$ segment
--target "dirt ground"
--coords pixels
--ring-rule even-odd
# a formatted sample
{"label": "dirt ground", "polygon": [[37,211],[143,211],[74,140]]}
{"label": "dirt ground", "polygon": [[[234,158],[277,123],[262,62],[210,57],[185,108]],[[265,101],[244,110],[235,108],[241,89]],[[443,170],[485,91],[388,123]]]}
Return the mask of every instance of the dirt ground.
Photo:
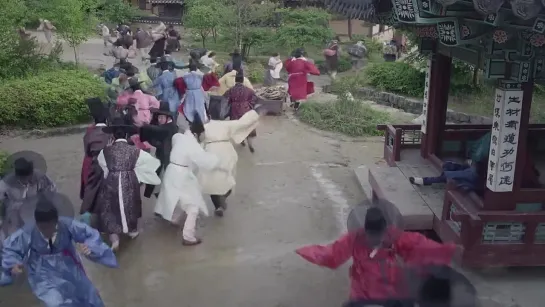
{"label": "dirt ground", "polygon": [[[350,208],[365,198],[354,177],[353,168],[363,164],[378,163],[382,157],[383,146],[381,137],[355,140],[315,130],[296,121],[289,114],[277,117],[265,117],[259,126],[255,154],[251,154],[246,148],[238,147],[239,157],[236,192],[229,199],[229,208],[224,218],[204,217],[200,218],[198,233],[203,239],[203,244],[196,247],[183,247],[178,229],[155,218],[152,213],[155,199],[144,200],[145,213],[140,224],[141,236],[133,241],[123,241],[119,256],[120,269],[107,269],[86,262],[86,268],[108,306],[184,306],[188,307],[209,306],[243,307],[248,306],[282,307],[294,306],[340,306],[347,297],[349,284],[347,266],[335,271],[319,268],[308,264],[292,251],[305,244],[330,242],[346,229],[345,222]],[[484,307],[534,307],[543,305],[540,292],[545,282],[544,269],[499,269],[467,273],[478,289]],[[40,152],[47,160],[50,174],[62,192],[69,196],[77,209],[80,204],[78,197],[82,154],[82,134],[39,139],[9,138],[0,139],[0,149],[12,152],[25,149]],[[14,286],[0,289],[0,306],[38,307],[24,280],[20,278]],[[80,57],[92,63],[111,63],[102,56],[102,40],[96,40],[83,45]]]}

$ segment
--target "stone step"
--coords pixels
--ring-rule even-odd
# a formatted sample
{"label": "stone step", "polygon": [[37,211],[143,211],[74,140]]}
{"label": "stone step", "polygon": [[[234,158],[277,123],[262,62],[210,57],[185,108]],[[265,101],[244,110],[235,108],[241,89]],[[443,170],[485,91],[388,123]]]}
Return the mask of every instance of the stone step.
{"label": "stone step", "polygon": [[[428,230],[432,229],[433,225],[434,214],[419,194],[398,167],[394,167],[373,165],[359,167],[354,170],[359,181],[360,185],[368,197],[371,197],[371,191],[375,191],[379,199],[383,199],[393,204],[403,219],[403,227],[407,230]],[[364,174],[366,169],[368,170],[367,175]],[[373,183],[373,178],[376,183],[376,187]]]}

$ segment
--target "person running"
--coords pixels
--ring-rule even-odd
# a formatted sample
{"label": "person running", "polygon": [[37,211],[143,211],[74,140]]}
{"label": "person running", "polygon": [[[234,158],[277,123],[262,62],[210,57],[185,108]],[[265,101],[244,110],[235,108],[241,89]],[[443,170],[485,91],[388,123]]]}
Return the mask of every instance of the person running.
{"label": "person running", "polygon": [[99,214],[100,229],[104,232],[109,234],[113,250],[117,250],[119,246],[119,234],[125,234],[134,239],[139,235],[138,228],[138,221],[142,215],[142,203],[140,193],[140,182],[154,185],[158,185],[162,182],[155,172],[160,165],[160,161],[146,152],[128,144],[127,139],[129,134],[135,133],[135,127],[126,125],[122,118],[115,118],[109,126],[102,128],[104,132],[113,134],[114,142],[99,153],[97,160],[104,173],[104,180],[99,192],[98,201],[100,205]]}
{"label": "person running", "polygon": [[[253,90],[243,85],[244,80],[244,76],[242,74],[238,74],[235,78],[235,83],[234,87],[230,88],[223,96],[227,98],[227,102],[230,107],[230,120],[238,120],[245,114],[253,109],[257,102],[258,98]],[[254,153],[255,149],[254,149],[252,140],[257,136],[255,128],[248,136],[246,139],[246,142],[251,153]],[[241,145],[245,146],[244,140]]]}
{"label": "person running", "polygon": [[203,123],[201,122],[198,114],[194,114],[195,121],[191,122],[191,128],[182,133],[175,134],[172,138],[172,150],[170,154],[170,162],[167,167],[161,186],[161,188],[155,208],[155,213],[159,215],[168,221],[177,224],[180,219],[181,213],[185,211],[186,217],[182,231],[183,236],[182,244],[188,246],[200,244],[203,241],[195,236],[196,221],[200,212],[208,216],[208,209],[202,195],[201,187],[194,172],[209,171],[220,165],[220,160],[214,154],[205,152],[197,140],[204,131]]}
{"label": "person running", "polygon": [[29,222],[6,239],[3,250],[4,255],[1,268],[14,276],[21,274],[25,271],[32,291],[37,298],[48,307],[66,306],[99,307],[105,306],[98,292],[86,274],[79,253],[91,261],[112,268],[117,268],[118,264],[115,256],[110,248],[101,240],[99,232],[84,224],[62,214],[62,210],[70,212],[72,204],[64,197],[57,194],[45,194],[38,197],[33,216]]}

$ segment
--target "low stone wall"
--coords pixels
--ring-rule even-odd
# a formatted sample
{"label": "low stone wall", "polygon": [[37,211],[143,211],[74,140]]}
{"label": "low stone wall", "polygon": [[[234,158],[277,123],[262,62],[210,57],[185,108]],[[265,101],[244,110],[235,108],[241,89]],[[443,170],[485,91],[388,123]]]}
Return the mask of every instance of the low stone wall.
{"label": "low stone wall", "polygon": [[[355,96],[371,100],[379,104],[402,110],[405,112],[419,115],[422,113],[423,105],[423,101],[420,99],[409,98],[395,94],[381,91],[371,88],[361,88],[354,93]],[[447,112],[447,122],[455,123],[474,124],[491,124],[492,122],[491,118],[477,115],[472,115],[460,112],[457,112],[449,109]]]}

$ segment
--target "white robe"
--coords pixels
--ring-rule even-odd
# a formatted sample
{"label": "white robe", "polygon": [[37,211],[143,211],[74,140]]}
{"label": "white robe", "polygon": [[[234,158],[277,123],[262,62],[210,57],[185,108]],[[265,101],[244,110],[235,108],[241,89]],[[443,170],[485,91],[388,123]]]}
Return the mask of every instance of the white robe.
{"label": "white robe", "polygon": [[236,183],[235,179],[238,156],[232,142],[238,144],[245,140],[250,133],[257,127],[259,120],[259,116],[256,111],[252,110],[243,115],[239,120],[221,121],[213,120],[204,125],[205,131],[201,141],[206,152],[215,154],[220,160],[218,168],[208,171],[199,172],[198,177],[201,184],[204,194],[213,195],[223,195],[234,188]]}
{"label": "white robe", "polygon": [[[159,185],[161,181],[156,172],[160,165],[160,161],[147,152],[141,150],[134,169],[139,182],[154,185]],[[124,233],[128,233],[129,230],[125,215],[125,206],[123,200],[121,175],[118,182],[119,196],[119,201],[123,231]],[[99,164],[104,174],[104,178],[107,178],[109,172],[103,151],[102,149],[97,158]],[[114,142],[127,142],[123,139],[119,139]]]}
{"label": "white robe", "polygon": [[281,60],[275,57],[271,57],[268,63],[269,67],[272,67],[272,69],[270,69],[270,73],[273,79],[280,79],[280,71],[282,70],[283,66],[283,64]]}
{"label": "white robe", "polygon": [[219,159],[215,155],[205,152],[191,132],[187,129],[185,133],[177,133],[172,138],[172,149],[170,155],[170,161],[164,174],[158,199],[155,208],[155,212],[170,222],[177,223],[180,215],[177,209],[181,209],[185,212],[190,212],[196,209],[206,215],[208,215],[208,209],[202,195],[200,183],[194,173],[196,171],[211,170],[219,164]]}

